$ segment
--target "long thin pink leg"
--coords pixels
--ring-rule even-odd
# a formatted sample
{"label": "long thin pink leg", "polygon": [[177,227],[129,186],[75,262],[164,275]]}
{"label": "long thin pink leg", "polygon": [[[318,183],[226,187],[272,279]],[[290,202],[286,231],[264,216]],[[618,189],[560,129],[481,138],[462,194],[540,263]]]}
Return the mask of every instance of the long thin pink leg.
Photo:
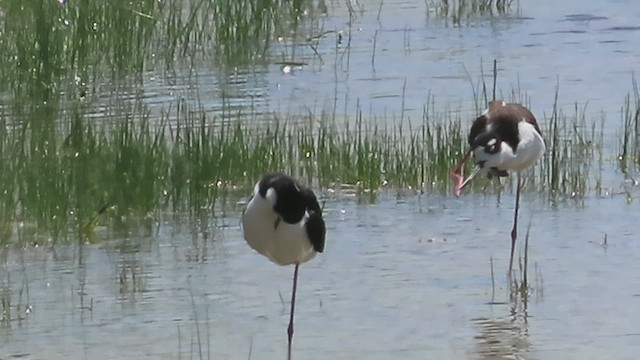
{"label": "long thin pink leg", "polygon": [[297,280],[298,274],[299,264],[296,264],[295,267],[293,281],[293,287],[292,291],[291,304],[290,319],[288,327],[288,355],[287,360],[291,360],[292,341],[294,330],[294,316],[295,304],[297,284]]}
{"label": "long thin pink leg", "polygon": [[521,175],[519,171],[517,174],[517,180],[516,201],[514,214],[514,218],[513,227],[511,233],[511,248],[508,275],[509,282],[511,283],[512,270],[513,264],[514,253],[515,245],[517,237],[517,225],[519,209],[520,194],[522,185],[521,180]]}

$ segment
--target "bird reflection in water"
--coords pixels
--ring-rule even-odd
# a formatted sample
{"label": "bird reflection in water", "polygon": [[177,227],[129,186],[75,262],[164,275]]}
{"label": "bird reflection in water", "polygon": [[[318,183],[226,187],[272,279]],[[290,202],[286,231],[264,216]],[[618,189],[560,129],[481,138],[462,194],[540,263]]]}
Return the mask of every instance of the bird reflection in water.
{"label": "bird reflection in water", "polygon": [[[472,319],[474,327],[478,329],[479,334],[474,337],[476,345],[475,350],[478,359],[535,359],[535,355],[531,353],[531,345],[529,337],[528,306],[530,294],[534,294],[534,301],[541,301],[543,297],[543,284],[542,275],[536,264],[535,269],[535,278],[532,286],[526,280],[525,272],[521,270],[520,275],[520,283],[514,287],[510,287],[509,302],[496,302],[493,296],[488,305],[495,306],[499,309],[508,306],[509,313],[504,315],[490,318],[484,317]],[[521,269],[523,268],[523,259],[520,259]]]}

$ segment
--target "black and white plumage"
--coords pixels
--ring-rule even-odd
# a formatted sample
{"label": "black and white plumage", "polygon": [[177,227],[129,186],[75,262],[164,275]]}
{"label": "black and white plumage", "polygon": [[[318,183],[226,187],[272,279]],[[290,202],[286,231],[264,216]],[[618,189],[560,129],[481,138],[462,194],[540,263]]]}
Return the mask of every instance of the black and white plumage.
{"label": "black and white plumage", "polygon": [[[462,189],[475,177],[479,174],[485,174],[489,177],[497,176],[502,177],[508,176],[508,171],[517,171],[517,180],[516,201],[513,226],[511,234],[512,240],[510,262],[508,275],[511,276],[515,243],[517,236],[517,223],[520,193],[522,185],[521,178],[521,172],[536,163],[543,155],[546,148],[540,129],[534,116],[529,109],[519,104],[505,102],[501,100],[490,101],[488,108],[478,117],[473,121],[468,138],[469,148],[452,173],[456,181],[455,193],[458,197]],[[464,181],[460,173],[463,165],[472,153],[475,160],[475,165],[470,175]]]}
{"label": "black and white plumage", "polygon": [[253,193],[242,216],[242,226],[245,239],[249,246],[275,263],[281,265],[295,265],[291,305],[290,320],[288,330],[288,356],[291,357],[291,347],[293,331],[293,322],[298,271],[299,265],[310,260],[324,250],[326,229],[322,214],[322,210],[313,191],[289,176],[279,173],[268,173],[255,185]]}
{"label": "black and white plumage", "polygon": [[294,179],[281,173],[272,173],[266,175],[255,185],[253,195],[248,203],[243,215],[242,221],[245,240],[254,250],[280,265],[300,264],[309,261],[319,252],[323,252],[325,239],[325,226],[320,206],[312,190],[302,185]]}

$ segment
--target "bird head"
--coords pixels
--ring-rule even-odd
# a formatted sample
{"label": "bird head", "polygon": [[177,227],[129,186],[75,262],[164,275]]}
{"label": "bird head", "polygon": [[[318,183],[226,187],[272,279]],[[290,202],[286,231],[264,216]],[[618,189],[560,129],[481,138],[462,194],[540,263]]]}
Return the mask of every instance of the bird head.
{"label": "bird head", "polygon": [[[489,166],[485,166],[492,156],[498,154],[501,150],[502,141],[498,133],[494,131],[489,130],[479,133],[474,137],[469,139],[469,147],[454,169],[452,173],[455,183],[455,187],[454,192],[457,197],[460,196],[461,191],[465,187],[479,174],[491,174]],[[462,167],[472,154],[475,160],[475,164],[471,172],[465,179],[462,175]]]}

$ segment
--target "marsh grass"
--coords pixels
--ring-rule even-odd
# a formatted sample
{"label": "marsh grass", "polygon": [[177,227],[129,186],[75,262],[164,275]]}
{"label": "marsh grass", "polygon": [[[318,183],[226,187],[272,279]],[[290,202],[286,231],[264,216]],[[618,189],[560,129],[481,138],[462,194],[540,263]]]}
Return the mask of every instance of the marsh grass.
{"label": "marsh grass", "polygon": [[5,285],[3,281],[2,287],[0,287],[0,325],[4,327],[11,325],[12,317],[14,316],[12,306],[12,296],[11,291],[10,284]]}
{"label": "marsh grass", "polygon": [[551,117],[546,122],[546,131],[547,155],[543,160],[539,169],[544,175],[537,178],[543,181],[539,185],[547,190],[551,199],[560,196],[567,196],[581,198],[588,192],[589,181],[592,177],[591,172],[598,168],[594,166],[594,159],[598,159],[597,155],[601,152],[604,119],[588,121],[586,117],[586,105],[581,107],[575,102],[573,114],[567,115],[557,107],[557,97]]}
{"label": "marsh grass", "polygon": [[449,21],[454,25],[459,26],[466,24],[473,18],[478,17],[489,17],[506,15],[512,11],[513,0],[431,0],[433,1],[425,0],[427,8],[427,14],[431,12],[435,13],[436,17],[442,19]]}
{"label": "marsh grass", "polygon": [[[318,188],[339,191],[345,187],[373,199],[380,187],[442,193],[451,192],[450,170],[465,149],[469,121],[457,108],[440,111],[433,98],[427,99],[421,118],[409,118],[402,112],[399,124],[377,114],[365,114],[359,104],[345,103],[345,117],[336,116],[336,110],[298,114],[260,114],[231,107],[222,90],[223,112],[213,116],[196,100],[178,100],[157,115],[144,100],[142,76],[147,69],[160,65],[167,71],[180,62],[212,62],[216,69],[253,66],[267,63],[273,41],[281,37],[285,45],[281,58],[294,59],[296,49],[313,43],[312,34],[326,34],[315,17],[327,13],[326,4],[301,0],[160,2],[149,0],[132,3],[76,1],[61,3],[45,0],[23,1],[11,0],[3,3],[1,52],[8,55],[0,58],[0,91],[7,100],[0,105],[0,245],[11,243],[54,243],[67,240],[96,241],[93,229],[104,224],[115,230],[137,226],[149,232],[156,214],[167,211],[200,219],[223,214],[227,205],[239,201],[265,171],[281,170],[298,177]],[[549,152],[530,175],[526,190],[533,192],[545,192],[554,197],[584,195],[587,191],[591,165],[602,130],[587,121],[585,109],[576,107],[574,114],[565,115],[556,105],[550,118],[543,119]],[[497,64],[494,60],[492,92],[482,76],[473,95],[478,113],[496,93]],[[450,2],[459,11],[498,11],[498,1]],[[480,179],[472,184],[471,191],[499,192],[503,184]],[[351,21],[363,10],[346,1]],[[517,87],[507,94],[518,101],[526,98]],[[343,54],[349,54],[352,32],[348,33]],[[106,91],[115,94],[109,99],[100,98]],[[337,37],[335,57],[339,58]]]}
{"label": "marsh grass", "polygon": [[[206,357],[209,358],[211,351],[211,336],[210,331],[209,308],[205,301],[205,310],[204,308],[205,319],[200,319],[200,313],[198,310],[190,281],[188,281],[189,293],[193,315],[193,321],[191,337],[191,358],[194,358],[194,348],[197,353],[197,359],[204,359],[203,355],[203,337],[206,337]],[[202,334],[201,327],[205,327],[206,333]],[[193,330],[195,327],[195,333]]]}
{"label": "marsh grass", "polygon": [[632,90],[625,98],[621,109],[622,127],[620,137],[618,163],[621,170],[625,176],[629,177],[636,182],[632,175],[633,171],[640,163],[640,94],[635,76],[632,80]]}
{"label": "marsh grass", "polygon": [[9,272],[5,270],[2,278],[0,281],[0,327],[10,328],[14,322],[21,322],[30,314],[33,309],[30,301],[28,277],[24,271],[19,277],[21,282],[17,285],[12,278]]}
{"label": "marsh grass", "polygon": [[118,290],[119,296],[123,299],[133,300],[137,294],[144,293],[147,289],[147,281],[145,271],[141,262],[134,260],[124,260],[117,266],[119,267],[117,276],[118,282]]}
{"label": "marsh grass", "polygon": [[[196,218],[221,215],[227,205],[246,195],[256,181],[264,172],[277,170],[287,172],[318,188],[338,190],[346,186],[361,194],[375,194],[381,187],[443,193],[451,191],[450,171],[466,147],[466,130],[459,111],[436,112],[435,100],[430,99],[424,107],[422,119],[416,122],[408,118],[395,125],[390,125],[388,120],[372,115],[365,117],[358,104],[351,119],[338,120],[329,112],[283,117],[277,113],[256,119],[254,115],[233,112],[218,116],[208,114],[199,106],[183,100],[154,120],[142,101],[127,102],[107,115],[108,121],[97,122],[90,117],[91,107],[79,100],[67,110],[57,111],[58,120],[44,130],[38,123],[29,122],[5,127],[0,142],[2,153],[0,180],[4,190],[0,196],[0,226],[3,243],[26,241],[37,243],[57,241],[79,236],[89,242],[94,227],[105,223],[116,227],[134,223],[149,228],[156,212],[188,213]],[[587,192],[591,165],[600,131],[594,124],[588,126],[584,110],[576,106],[574,115],[566,116],[559,110],[546,120],[548,153],[533,170],[526,187],[529,192],[547,192],[552,196],[582,196]],[[502,186],[499,182],[480,179],[472,184],[473,191],[499,191]],[[26,231],[38,229],[39,237],[27,236]],[[9,123],[8,117],[1,117],[0,122]]]}
{"label": "marsh grass", "polygon": [[[291,52],[295,51],[297,42],[306,43],[305,39],[318,30],[316,18],[322,15],[315,2],[304,0],[252,0],[244,1],[222,0],[218,1],[200,0],[189,1],[171,0],[167,1],[145,0],[128,3],[80,0],[61,3],[47,0],[36,0],[25,3],[19,0],[9,0],[2,3],[0,52],[5,55],[0,58],[0,92],[8,92],[29,102],[56,102],[59,95],[91,94],[99,92],[98,88],[103,83],[129,77],[140,77],[145,70],[158,67],[172,72],[176,65],[187,66],[197,61],[208,63],[212,61],[219,69],[252,66],[272,62],[271,46],[278,37],[291,44]],[[75,91],[67,86],[74,83],[79,87]]]}

